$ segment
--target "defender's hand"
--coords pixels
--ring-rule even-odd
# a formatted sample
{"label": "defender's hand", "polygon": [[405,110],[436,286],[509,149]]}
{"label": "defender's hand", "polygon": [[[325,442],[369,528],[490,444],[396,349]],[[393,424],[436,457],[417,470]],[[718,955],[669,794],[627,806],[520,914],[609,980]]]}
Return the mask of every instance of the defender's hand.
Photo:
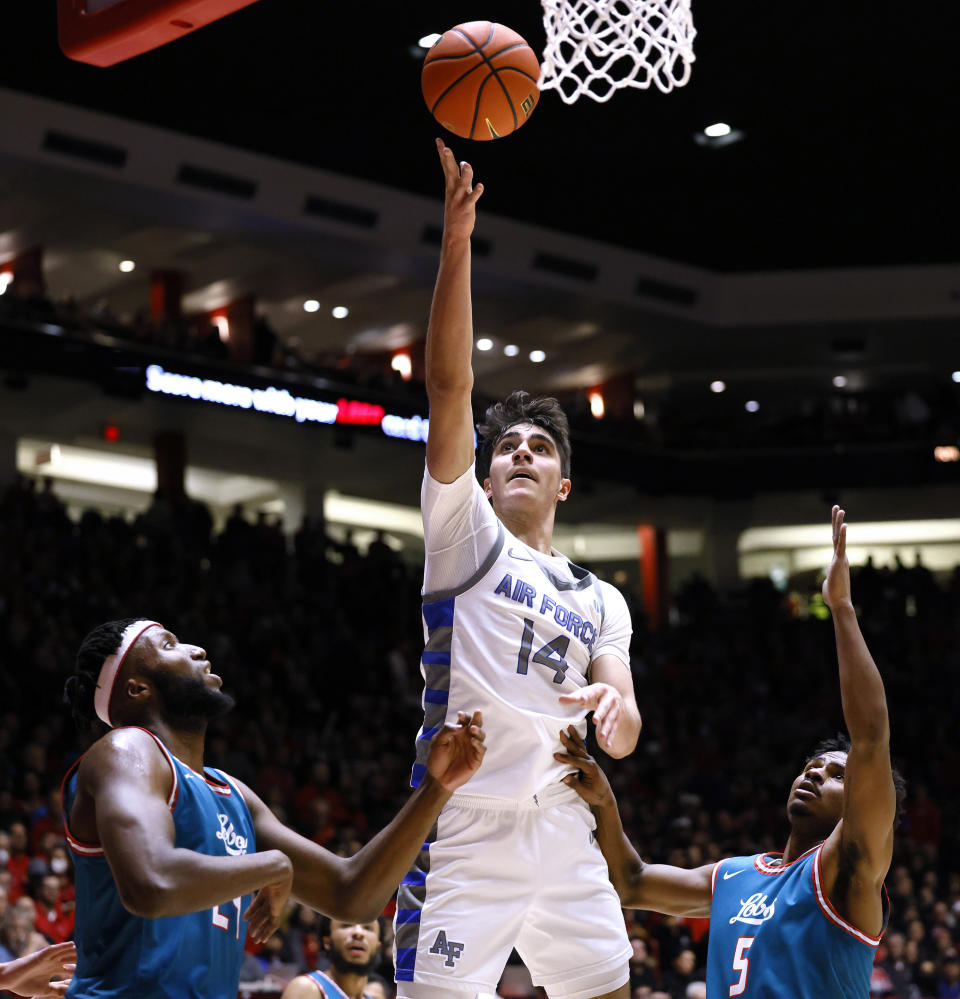
{"label": "defender's hand", "polygon": [[472,717],[464,712],[458,712],[458,725],[447,725],[433,737],[427,762],[428,773],[446,790],[452,792],[467,782],[479,768],[486,750],[484,745],[485,735],[482,726],[482,713],[476,710]]}
{"label": "defender's hand", "polygon": [[444,238],[469,238],[473,230],[476,217],[476,204],[484,189],[482,183],[473,186],[473,169],[465,160],[458,165],[451,150],[438,138],[436,144],[445,178]]}
{"label": "defender's hand", "polygon": [[593,722],[597,729],[598,743],[606,750],[610,748],[615,738],[624,707],[622,694],[611,685],[602,683],[589,684],[574,694],[559,696],[560,704],[576,704],[593,712]]}
{"label": "defender's hand", "polygon": [[824,603],[833,610],[837,610],[842,605],[852,605],[849,563],[846,554],[846,524],[844,523],[845,511],[835,504],[832,509],[832,530],[834,553],[826,574],[822,589]]}
{"label": "defender's hand", "polygon": [[259,890],[243,916],[248,923],[248,932],[255,942],[263,943],[278,929],[283,911],[292,889],[293,867],[288,859],[286,874],[281,880],[265,885]]}
{"label": "defender's hand", "polygon": [[572,724],[566,731],[561,730],[560,738],[565,748],[565,752],[554,754],[554,758],[559,762],[575,767],[578,772],[564,777],[563,782],[575,790],[590,806],[603,807],[613,804],[614,796],[607,777],[596,761],[588,752],[584,742]]}
{"label": "defender's hand", "polygon": [[[76,967],[76,945],[71,941],[50,946],[0,966],[0,987],[19,995],[32,996],[36,999],[53,999],[66,993],[71,980],[71,973]],[[62,981],[51,983],[50,978],[64,976]]]}

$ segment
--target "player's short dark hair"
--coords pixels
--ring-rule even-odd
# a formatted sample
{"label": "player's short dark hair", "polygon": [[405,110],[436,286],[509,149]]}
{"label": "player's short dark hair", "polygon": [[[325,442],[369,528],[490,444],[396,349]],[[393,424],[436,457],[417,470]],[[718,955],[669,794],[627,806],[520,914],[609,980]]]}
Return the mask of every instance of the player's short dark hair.
{"label": "player's short dark hair", "polygon": [[[851,748],[851,742],[848,736],[839,731],[836,736],[821,740],[814,748],[813,752],[806,757],[806,763],[832,752],[842,752],[848,754]],[[905,778],[897,768],[891,765],[891,771],[896,797],[896,809],[894,819],[894,828],[898,827],[903,815],[907,788]]]}
{"label": "player's short dark hair", "polygon": [[99,675],[105,659],[119,650],[124,632],[129,625],[145,618],[132,617],[107,622],[96,627],[82,640],[76,655],[75,670],[66,680],[63,696],[64,702],[68,705],[79,728],[84,729],[97,719],[94,697]]}
{"label": "player's short dark hair", "polygon": [[560,457],[562,477],[568,478],[571,470],[571,450],[569,421],[558,401],[552,397],[535,397],[522,390],[512,392],[505,400],[491,405],[486,411],[483,423],[478,425],[477,469],[481,480],[488,476],[493,451],[500,440],[512,428],[518,424],[529,423],[547,432],[557,445]]}

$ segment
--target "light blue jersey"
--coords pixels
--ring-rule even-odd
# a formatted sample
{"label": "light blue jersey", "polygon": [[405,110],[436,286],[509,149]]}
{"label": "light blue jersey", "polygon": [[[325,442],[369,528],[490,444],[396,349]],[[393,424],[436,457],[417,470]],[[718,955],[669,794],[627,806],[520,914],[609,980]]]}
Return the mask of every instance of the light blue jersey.
{"label": "light blue jersey", "polygon": [[[329,976],[319,971],[315,971],[308,974],[308,977],[318,985],[326,999],[350,999]],[[364,992],[364,999],[369,999]]]}
{"label": "light blue jersey", "polygon": [[[872,968],[879,939],[863,932],[839,915],[821,889],[821,844],[785,867],[777,864],[777,855],[765,854],[727,859],[716,864],[712,873],[713,889],[707,968],[707,999],[867,999]],[[884,896],[884,921],[886,925],[887,905]]]}
{"label": "light blue jersey", "polygon": [[[250,895],[229,900],[215,908],[185,915],[152,919],[135,916],[123,906],[106,857],[100,846],[81,842],[69,833],[69,818],[76,792],[78,760],[66,775],[63,787],[63,808],[75,867],[77,968],[66,996],[71,999],[236,999],[247,925],[241,916],[252,900]],[[172,786],[168,800],[175,827],[175,847],[215,856],[238,856],[256,851],[251,813],[238,789],[226,775],[210,768],[199,774],[172,756],[155,735],[149,732],[165,755],[172,770]]]}

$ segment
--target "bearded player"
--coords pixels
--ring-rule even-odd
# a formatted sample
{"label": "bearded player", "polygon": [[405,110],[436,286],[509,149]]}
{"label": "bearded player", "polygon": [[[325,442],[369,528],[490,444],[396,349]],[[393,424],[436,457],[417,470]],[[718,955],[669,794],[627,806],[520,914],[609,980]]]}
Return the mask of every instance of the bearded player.
{"label": "bearded player", "polygon": [[365,923],[350,923],[326,919],[321,934],[323,948],[330,960],[330,968],[325,971],[314,971],[294,978],[284,991],[281,999],[369,999],[367,988],[369,975],[378,962],[381,946],[380,922],[376,920]]}
{"label": "bearded player", "polygon": [[422,495],[426,557],[423,606],[426,645],[422,660],[425,720],[418,737],[413,785],[421,779],[431,740],[447,719],[468,702],[483,711],[491,744],[482,772],[450,800],[400,889],[396,919],[396,973],[399,999],[447,999],[494,992],[511,949],[517,948],[536,982],[553,999],[627,997],[629,947],[618,897],[610,884],[603,857],[591,838],[593,820],[588,809],[561,780],[570,769],[554,761],[560,727],[571,724],[585,734],[587,712],[593,711],[599,745],[617,758],[633,751],[641,728],[629,664],[630,621],[624,600],[615,589],[569,561],[551,545],[556,508],[571,492],[568,420],[556,401],[517,393],[488,410],[475,463],[471,396],[473,339],[470,284],[470,240],[482,186],[472,187],[472,169],[437,141],[446,187],[443,243],[426,344],[426,376],[431,418]]}
{"label": "bearded player", "polygon": [[592,806],[598,822],[597,836],[624,905],[676,915],[711,918],[707,965],[707,999],[868,999],[874,956],[887,922],[889,908],[882,885],[892,858],[894,825],[905,785],[891,766],[887,707],[883,683],[861,633],[851,597],[844,511],[835,506],[832,515],[834,554],[823,587],[823,598],[832,611],[837,646],[842,706],[850,740],[830,740],[816,749],[792,784],[787,804],[791,830],[783,853],[732,858],[691,870],[644,863],[624,835],[614,795],[606,778],[573,730],[562,735],[567,751],[556,758],[581,772],[566,779]]}
{"label": "bearded player", "polygon": [[203,765],[206,724],[233,706],[201,647],[181,642],[157,621],[130,619],[102,624],[84,639],[65,693],[79,720],[98,718],[111,728],[70,770],[64,780],[63,805],[67,835],[75,862],[77,967],[67,996],[85,999],[236,999],[246,933],[264,942],[277,927],[288,896],[339,918],[361,922],[375,919],[408,868],[450,794],[478,768],[484,752],[481,718],[462,716],[438,735],[427,762],[428,776],[388,826],[351,858],[339,858],[281,824],[257,795],[237,779]]}

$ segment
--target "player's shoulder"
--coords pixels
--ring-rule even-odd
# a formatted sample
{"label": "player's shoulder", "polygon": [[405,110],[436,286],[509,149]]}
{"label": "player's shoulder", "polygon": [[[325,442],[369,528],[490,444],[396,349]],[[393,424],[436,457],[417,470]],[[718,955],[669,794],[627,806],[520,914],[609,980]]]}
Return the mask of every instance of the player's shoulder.
{"label": "player's shoulder", "polygon": [[78,767],[78,778],[81,782],[96,781],[103,776],[124,777],[141,774],[151,777],[159,773],[170,773],[171,759],[157,736],[143,728],[131,726],[113,729],[97,740],[85,754]]}
{"label": "player's shoulder", "polygon": [[284,991],[282,999],[327,999],[326,993],[319,982],[310,973],[301,975],[293,979]]}

